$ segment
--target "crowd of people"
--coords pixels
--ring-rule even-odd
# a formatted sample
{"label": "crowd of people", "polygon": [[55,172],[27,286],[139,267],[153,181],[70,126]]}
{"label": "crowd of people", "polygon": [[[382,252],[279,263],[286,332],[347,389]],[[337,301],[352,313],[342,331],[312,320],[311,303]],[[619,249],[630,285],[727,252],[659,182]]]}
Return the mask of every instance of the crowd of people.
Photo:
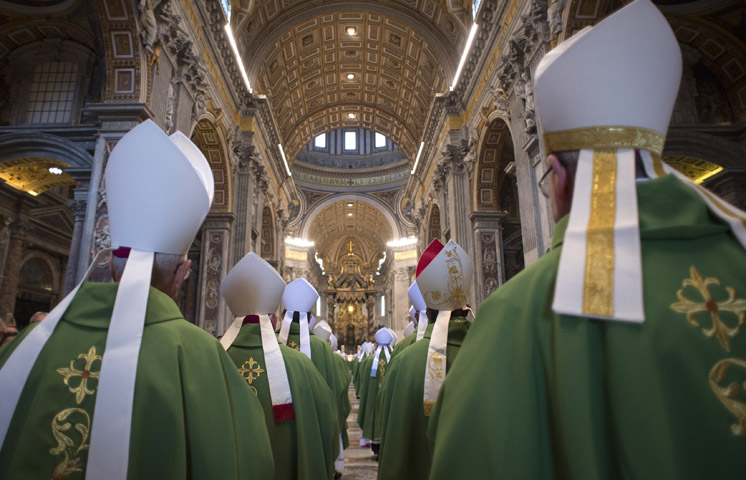
{"label": "crowd of people", "polygon": [[319,293],[303,278],[287,283],[262,257],[250,252],[228,271],[220,290],[234,318],[220,340],[184,320],[173,300],[190,268],[185,254],[211,206],[214,191],[211,169],[199,149],[180,133],[169,136],[148,120],[124,136],[110,154],[105,175],[112,245],[110,265],[114,283],[81,283],[47,315],[0,348],[0,478],[157,478],[326,479],[342,475],[351,379],[360,401],[361,442],[378,454],[380,479],[536,478],[742,478],[746,469],[746,335],[741,331],[746,318],[746,215],[662,163],[661,155],[681,76],[681,52],[670,26],[650,0],[636,0],[595,26],[582,30],[547,54],[536,68],[534,92],[547,172],[538,185],[549,200],[556,223],[550,252],[494,292],[474,315],[467,303],[474,271],[470,254],[454,241],[433,240],[419,258],[410,292],[412,322],[401,341],[391,329],[380,328],[349,363],[341,356],[330,324],[311,315]]}

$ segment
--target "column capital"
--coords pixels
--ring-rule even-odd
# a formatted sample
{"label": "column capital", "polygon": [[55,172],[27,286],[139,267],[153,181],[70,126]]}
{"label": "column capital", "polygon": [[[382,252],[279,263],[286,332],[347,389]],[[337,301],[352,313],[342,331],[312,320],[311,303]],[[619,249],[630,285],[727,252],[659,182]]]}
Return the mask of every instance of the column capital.
{"label": "column capital", "polygon": [[68,200],[67,205],[71,212],[74,218],[74,222],[80,222],[84,221],[88,202],[84,199],[71,199],[73,200]]}

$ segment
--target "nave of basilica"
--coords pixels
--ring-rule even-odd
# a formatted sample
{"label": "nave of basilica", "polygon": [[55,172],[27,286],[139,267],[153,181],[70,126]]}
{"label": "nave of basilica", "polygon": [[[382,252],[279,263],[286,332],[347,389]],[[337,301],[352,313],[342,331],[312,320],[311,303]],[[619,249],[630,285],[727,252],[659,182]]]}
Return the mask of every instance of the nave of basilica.
{"label": "nave of basilica", "polygon": [[[395,345],[437,338],[442,345],[422,348],[422,363],[443,361],[440,380],[414,377],[426,415],[447,417],[434,402],[454,358],[451,332],[462,337],[487,298],[559,246],[553,243],[557,206],[539,183],[551,173],[537,82],[543,58],[576,34],[634,3],[630,0],[33,0],[2,0],[0,8],[0,317],[3,341],[23,337],[45,313],[53,311],[70,294],[80,296],[88,284],[126,282],[117,258],[129,265],[141,260],[160,268],[159,254],[185,254],[188,261],[173,264],[178,283],[173,295],[179,315],[205,333],[221,341],[249,386],[263,373],[274,421],[303,423],[299,403],[304,395],[336,405],[333,412],[314,411],[334,418],[333,441],[320,455],[338,462],[328,473],[350,478],[427,478],[428,470],[378,470],[377,459],[396,458],[379,440],[391,427],[373,421],[374,413],[401,422],[394,382],[382,383],[390,362],[416,356]],[[737,209],[746,210],[746,6],[742,0],[654,0],[681,50],[681,77],[659,158],[706,195],[714,194]],[[186,159],[204,158],[200,173],[210,200],[183,249],[150,249],[147,261],[134,245],[117,241],[135,222],[116,224],[126,209],[155,219],[143,229],[178,229],[172,218],[159,218],[161,197],[119,189],[119,183],[141,177],[144,185],[170,174],[161,157],[175,145]],[[694,332],[708,327],[701,312],[723,313],[706,336],[728,353],[744,322],[746,291],[730,290],[710,298],[707,289],[719,284],[719,274],[701,272],[671,294]],[[57,467],[37,478],[84,478],[80,452],[90,448],[89,461],[107,450],[86,439],[92,422],[73,427],[84,436],[74,454],[63,423],[74,407],[44,424]],[[50,370],[68,388],[77,392],[71,407],[90,402],[101,356],[81,343],[79,351]],[[702,384],[724,412],[737,419],[738,439],[746,449],[746,401],[736,379],[729,390],[718,391],[728,372],[708,365]],[[240,464],[213,477],[203,464],[181,471],[173,458],[159,474],[135,464],[134,440],[128,477],[141,478],[243,478]],[[346,363],[334,372],[309,372],[306,359],[282,360],[287,344],[317,363],[315,337],[330,340]],[[0,410],[0,475],[24,471],[6,445],[20,427]],[[233,301],[226,290],[247,258],[256,262],[248,274],[268,279]],[[118,142],[137,126],[158,127],[118,149],[138,157],[139,172],[126,167],[114,178]],[[173,211],[200,212],[188,177],[162,195],[180,201]],[[561,478],[612,478],[598,465],[586,465],[582,475],[567,463],[549,470]],[[451,297],[439,303],[422,288],[436,274]],[[169,362],[146,352],[151,318],[147,316],[139,361]],[[705,293],[702,308],[686,306],[687,285]],[[315,291],[307,305],[287,292],[301,283]],[[257,364],[235,351],[258,346],[267,364]],[[262,350],[270,318],[280,344]],[[100,478],[113,467],[98,459],[87,477]],[[221,353],[193,370],[196,376],[229,357]],[[297,454],[295,478],[324,478],[300,471],[309,462]],[[215,397],[215,410],[231,405],[233,392]],[[402,367],[395,371],[401,385],[414,374]],[[736,358],[728,375],[746,368],[746,360]],[[301,396],[293,378],[309,376]],[[255,339],[247,340],[246,327],[256,323]],[[444,312],[451,312],[442,330],[436,328]],[[610,94],[634,97],[622,86]],[[13,356],[0,349],[0,366]],[[668,471],[654,478],[684,478]],[[144,425],[132,416],[132,433]],[[626,464],[619,476],[638,472]],[[539,468],[522,478],[539,478]],[[159,150],[166,135],[174,142]],[[730,478],[724,469],[712,478]],[[513,297],[533,292],[511,290]],[[18,446],[32,442],[21,435]],[[526,403],[546,401],[539,395]]]}

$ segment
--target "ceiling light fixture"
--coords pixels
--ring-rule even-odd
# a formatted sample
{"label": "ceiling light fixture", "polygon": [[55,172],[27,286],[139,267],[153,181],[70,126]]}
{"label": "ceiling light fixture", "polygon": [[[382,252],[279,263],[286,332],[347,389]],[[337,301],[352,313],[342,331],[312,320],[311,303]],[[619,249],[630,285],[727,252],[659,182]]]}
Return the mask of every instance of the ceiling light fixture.
{"label": "ceiling light fixture", "polygon": [[353,207],[353,203],[347,203],[347,207]]}
{"label": "ceiling light fixture", "polygon": [[285,168],[288,175],[290,177],[292,176],[291,172],[289,168],[289,164],[288,164],[284,150],[281,144],[278,144],[278,145]]}
{"label": "ceiling light fixture", "polygon": [[472,27],[463,52],[455,75],[452,84],[448,89],[452,91],[456,86],[458,82],[464,65],[469,53],[472,44],[475,36],[478,29],[478,24],[474,23]]}
{"label": "ceiling light fixture", "polygon": [[348,217],[352,217],[353,215],[353,213],[351,212],[347,214]]}
{"label": "ceiling light fixture", "polygon": [[347,26],[346,29],[347,34],[351,36],[354,35],[356,35],[357,31],[357,30],[356,26]]}
{"label": "ceiling light fixture", "polygon": [[346,76],[348,80],[354,80],[355,78],[355,74],[353,73],[348,73]]}
{"label": "ceiling light fixture", "polygon": [[51,167],[48,169],[51,174],[56,175],[60,175],[63,173],[62,169],[61,169],[57,167]]}
{"label": "ceiling light fixture", "polygon": [[356,114],[354,113],[348,113],[347,116],[349,119],[354,119],[356,118]]}
{"label": "ceiling light fixture", "polygon": [[228,39],[237,61],[238,67],[247,89],[248,89],[249,93],[253,93],[253,90],[251,86],[243,63],[239,53],[236,41],[229,23],[227,23],[224,28],[226,32]]}
{"label": "ceiling light fixture", "polygon": [[414,174],[416,170],[424,145],[424,142],[421,142],[415,161],[412,169],[410,174]]}

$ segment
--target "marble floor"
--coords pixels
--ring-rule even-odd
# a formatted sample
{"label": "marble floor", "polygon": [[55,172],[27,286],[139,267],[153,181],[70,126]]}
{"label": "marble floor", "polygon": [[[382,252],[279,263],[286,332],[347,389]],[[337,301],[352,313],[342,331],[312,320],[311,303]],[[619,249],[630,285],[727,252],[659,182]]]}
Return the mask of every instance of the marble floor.
{"label": "marble floor", "polygon": [[361,448],[359,445],[361,431],[356,421],[359,404],[359,400],[355,398],[354,387],[350,383],[349,390],[349,394],[352,405],[352,410],[347,420],[348,428],[349,447],[345,451],[344,470],[342,480],[374,480],[377,476],[378,464],[370,448]]}

